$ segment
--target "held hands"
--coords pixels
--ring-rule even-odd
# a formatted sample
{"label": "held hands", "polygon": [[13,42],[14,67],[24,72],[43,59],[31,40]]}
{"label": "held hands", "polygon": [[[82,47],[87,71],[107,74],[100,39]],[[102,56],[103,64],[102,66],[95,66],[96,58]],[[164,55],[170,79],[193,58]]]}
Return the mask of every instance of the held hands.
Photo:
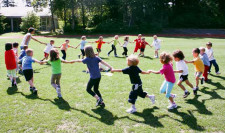
{"label": "held hands", "polygon": [[152,73],[152,70],[148,70],[148,72],[147,70],[148,74]]}

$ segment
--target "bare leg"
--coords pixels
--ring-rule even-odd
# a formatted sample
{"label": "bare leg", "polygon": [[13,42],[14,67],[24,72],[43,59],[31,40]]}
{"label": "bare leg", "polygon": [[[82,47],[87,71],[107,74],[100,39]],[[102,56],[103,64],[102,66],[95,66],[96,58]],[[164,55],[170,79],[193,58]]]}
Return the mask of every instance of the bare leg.
{"label": "bare leg", "polygon": [[188,86],[192,88],[193,88],[193,85],[188,81],[190,80],[187,80],[185,81]]}
{"label": "bare leg", "polygon": [[198,87],[200,78],[198,77],[196,77],[196,87]]}
{"label": "bare leg", "polygon": [[172,97],[169,97],[170,102],[173,104],[174,104],[174,101]]}
{"label": "bare leg", "polygon": [[185,88],[182,84],[183,81],[178,81],[177,85],[184,91],[187,90]]}

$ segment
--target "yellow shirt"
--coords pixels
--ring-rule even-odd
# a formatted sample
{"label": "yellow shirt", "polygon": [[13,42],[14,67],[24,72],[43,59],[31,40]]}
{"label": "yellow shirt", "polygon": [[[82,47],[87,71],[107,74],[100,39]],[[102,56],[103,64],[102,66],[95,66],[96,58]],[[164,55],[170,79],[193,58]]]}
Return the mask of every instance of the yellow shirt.
{"label": "yellow shirt", "polygon": [[194,63],[193,63],[195,67],[195,71],[197,72],[201,72],[204,73],[204,64],[202,60],[201,61],[200,57],[196,57],[198,58],[194,58]]}

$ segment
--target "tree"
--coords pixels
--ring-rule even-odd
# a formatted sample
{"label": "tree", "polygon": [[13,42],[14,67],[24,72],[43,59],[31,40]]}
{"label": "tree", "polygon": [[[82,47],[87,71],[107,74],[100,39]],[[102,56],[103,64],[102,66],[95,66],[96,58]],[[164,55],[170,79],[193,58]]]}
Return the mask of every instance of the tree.
{"label": "tree", "polygon": [[34,29],[39,29],[40,25],[40,17],[36,16],[37,15],[33,12],[29,12],[26,14],[28,15],[22,18],[22,22],[20,26],[21,30],[25,32],[27,32],[27,29],[31,27],[36,28]]}
{"label": "tree", "polygon": [[4,33],[6,23],[4,23],[4,21],[5,17],[0,15],[0,34]]}

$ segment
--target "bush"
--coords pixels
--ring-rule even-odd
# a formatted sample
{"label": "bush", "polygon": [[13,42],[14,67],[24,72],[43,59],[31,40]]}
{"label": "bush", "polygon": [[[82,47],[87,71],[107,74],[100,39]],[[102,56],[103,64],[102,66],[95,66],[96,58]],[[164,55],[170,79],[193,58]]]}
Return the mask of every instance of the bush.
{"label": "bush", "polygon": [[5,16],[4,18],[4,16],[0,16],[0,34],[4,33],[6,23],[4,23]]}
{"label": "bush", "polygon": [[27,29],[31,27],[36,28],[34,29],[39,29],[40,25],[40,17],[36,16],[37,15],[33,12],[30,12],[26,14],[28,15],[22,18],[22,22],[20,26],[21,30],[25,32],[27,32]]}

